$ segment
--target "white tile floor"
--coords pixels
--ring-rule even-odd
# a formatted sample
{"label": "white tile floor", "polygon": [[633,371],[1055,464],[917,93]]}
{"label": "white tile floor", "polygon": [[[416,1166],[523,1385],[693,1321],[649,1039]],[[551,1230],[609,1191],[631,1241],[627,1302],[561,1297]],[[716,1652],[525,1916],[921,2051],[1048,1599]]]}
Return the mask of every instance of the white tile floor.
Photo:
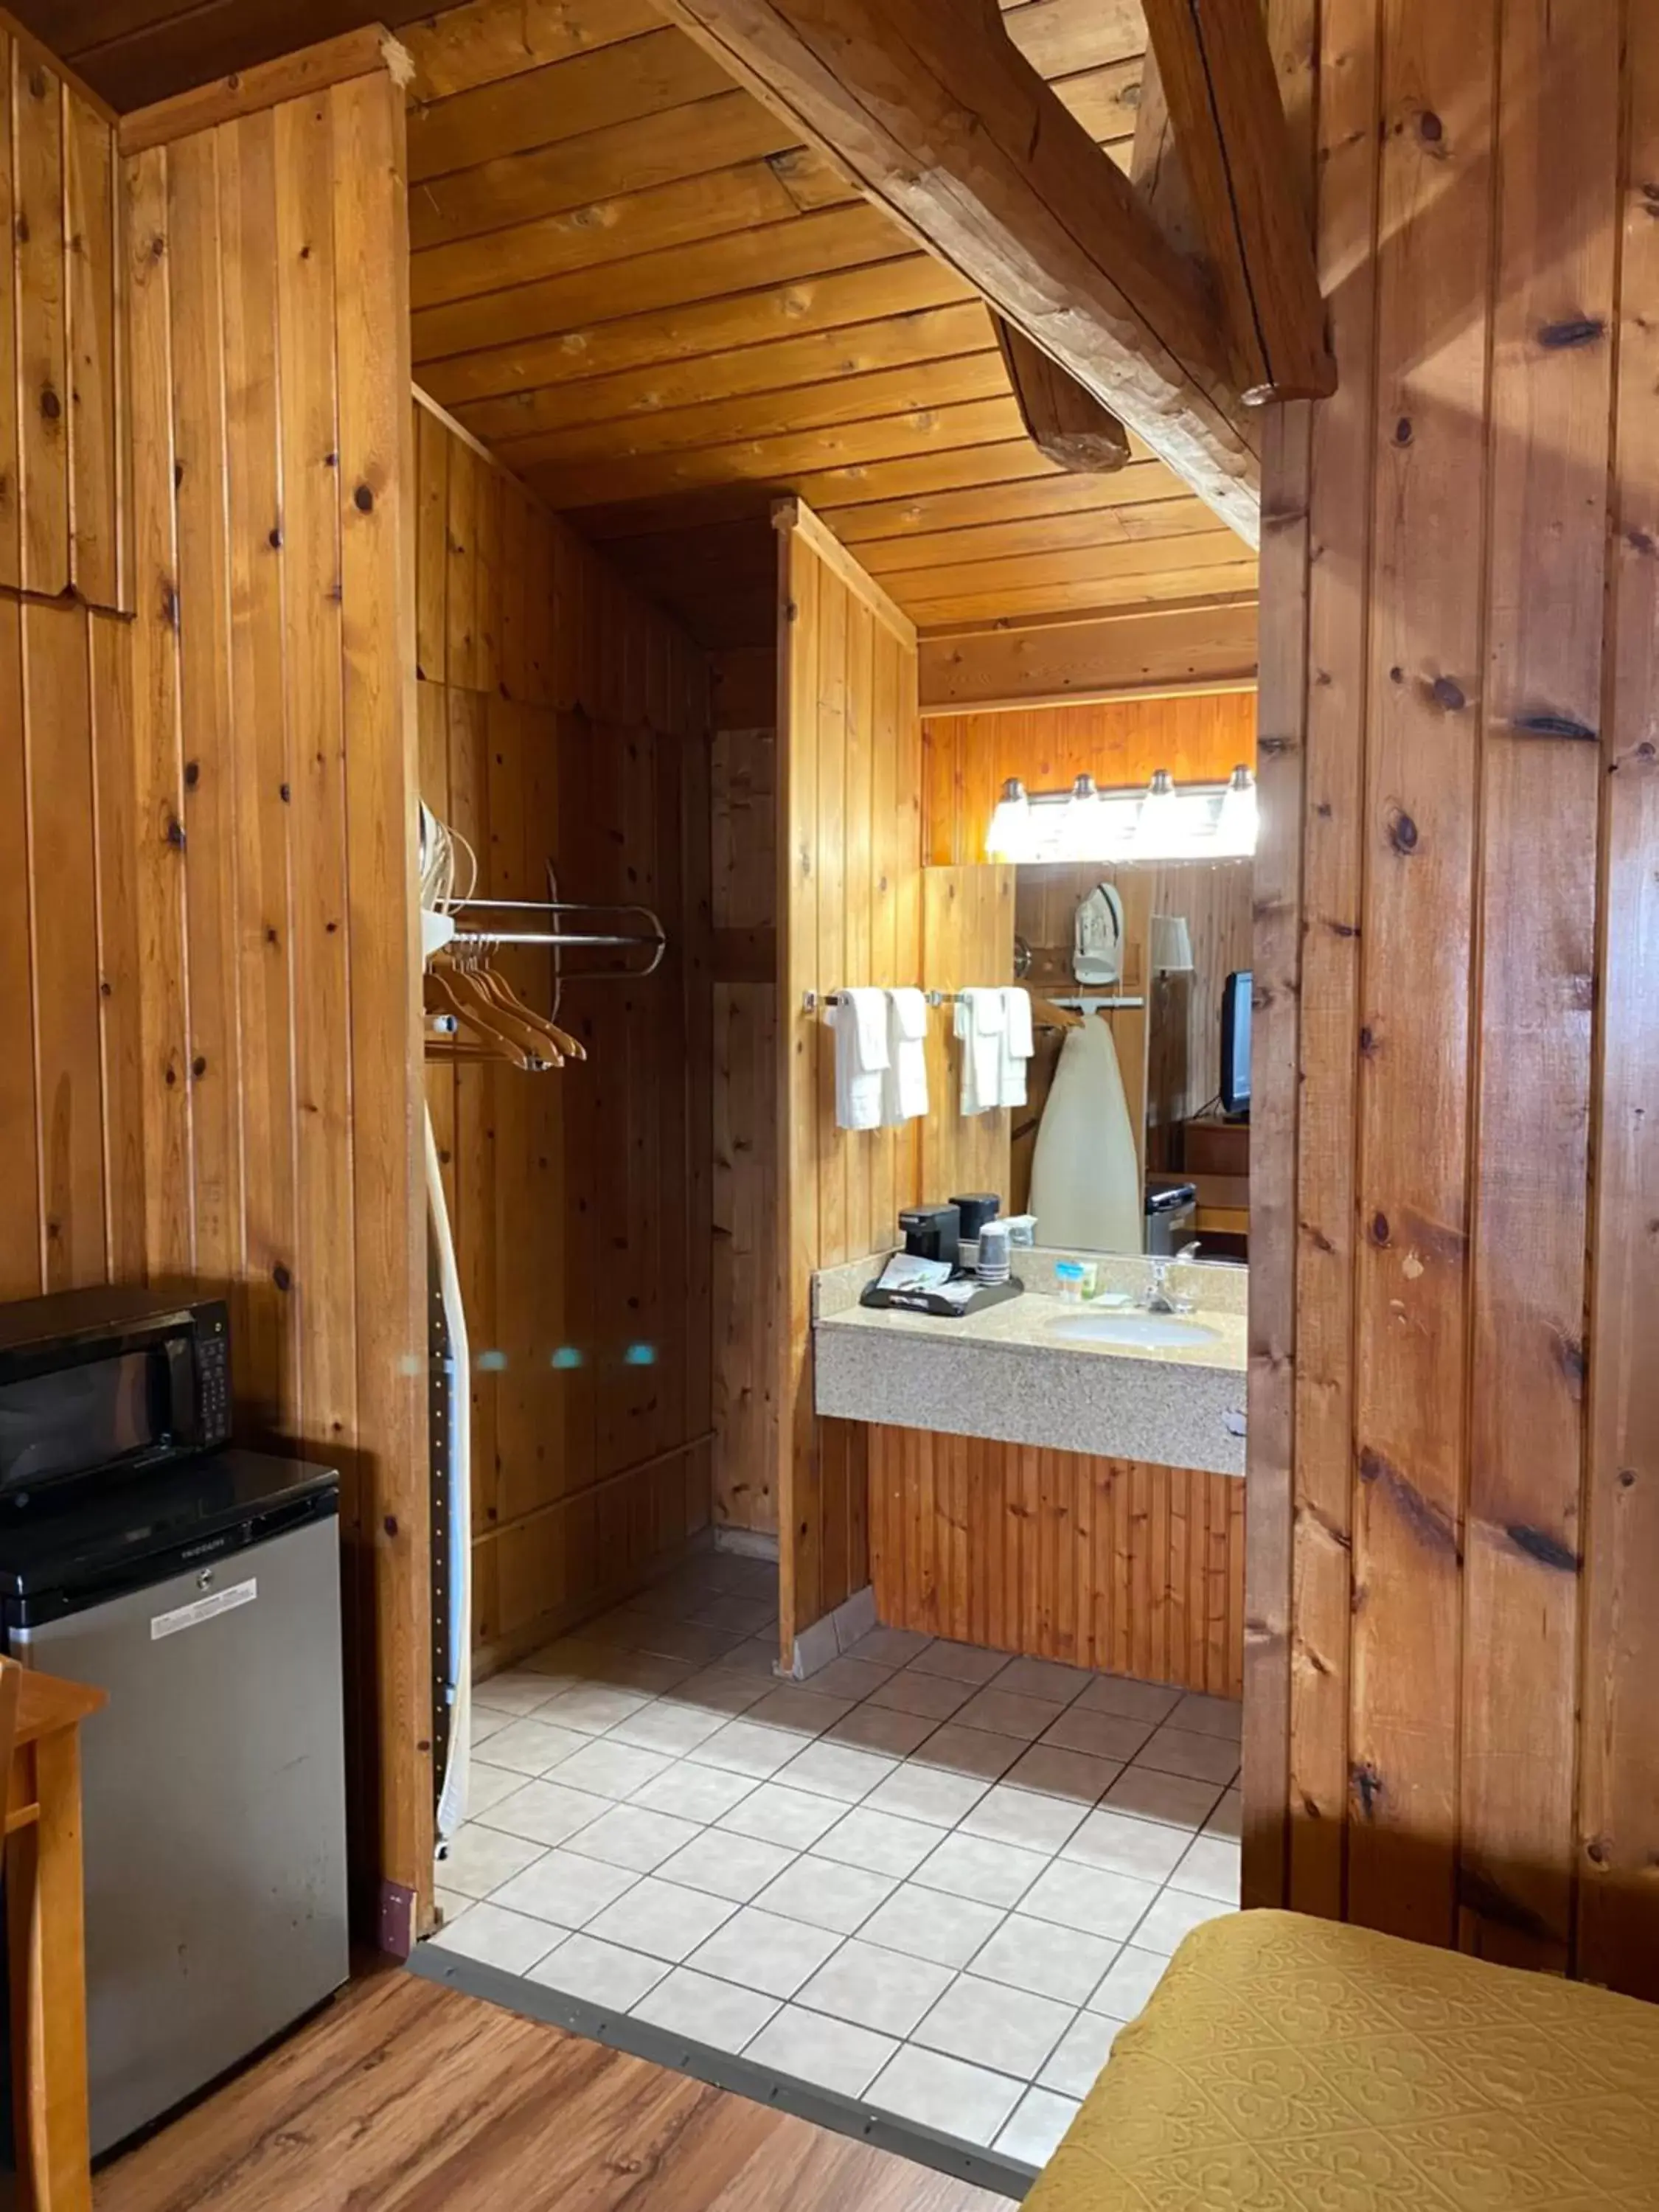
{"label": "white tile floor", "polygon": [[471,1815],[441,1870],[441,1946],[1034,2166],[1042,2164],[1185,1933],[1237,1903],[1239,1710],[1234,1702],[881,1629],[802,1686],[773,1679],[775,1566],[714,1554],[477,1690]]}

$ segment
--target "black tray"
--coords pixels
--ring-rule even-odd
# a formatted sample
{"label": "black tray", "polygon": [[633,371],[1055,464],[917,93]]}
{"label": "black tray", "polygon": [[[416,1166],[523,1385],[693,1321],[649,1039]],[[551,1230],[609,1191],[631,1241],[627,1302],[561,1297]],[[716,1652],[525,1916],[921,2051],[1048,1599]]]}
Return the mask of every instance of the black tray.
{"label": "black tray", "polygon": [[964,1304],[952,1303],[934,1291],[924,1290],[882,1290],[875,1281],[866,1285],[860,1295],[860,1304],[867,1308],[914,1312],[948,1318],[963,1318],[1024,1294],[1024,1285],[1021,1279],[1012,1275],[1006,1283],[981,1285]]}

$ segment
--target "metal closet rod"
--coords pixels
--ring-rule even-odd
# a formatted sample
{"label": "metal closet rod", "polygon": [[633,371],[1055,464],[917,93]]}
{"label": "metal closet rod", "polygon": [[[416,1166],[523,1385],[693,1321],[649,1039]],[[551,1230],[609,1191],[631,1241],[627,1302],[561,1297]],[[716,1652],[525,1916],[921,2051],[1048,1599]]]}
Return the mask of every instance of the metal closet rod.
{"label": "metal closet rod", "polygon": [[654,911],[639,903],[518,900],[472,897],[453,902],[447,911],[462,915],[476,911],[544,915],[571,914],[638,915],[648,926],[648,933],[588,933],[565,931],[496,931],[458,927],[453,942],[551,947],[592,948],[642,948],[653,951],[659,961],[667,942],[662,921]]}

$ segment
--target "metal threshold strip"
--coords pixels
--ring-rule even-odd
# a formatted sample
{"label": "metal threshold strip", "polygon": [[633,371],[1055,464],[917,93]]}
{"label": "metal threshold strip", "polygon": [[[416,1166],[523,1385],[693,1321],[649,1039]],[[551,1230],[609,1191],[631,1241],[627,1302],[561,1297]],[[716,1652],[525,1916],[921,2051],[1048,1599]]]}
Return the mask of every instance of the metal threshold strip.
{"label": "metal threshold strip", "polygon": [[408,1970],[421,1977],[830,2130],[1019,2203],[1029,2192],[1036,2169],[889,2114],[847,2097],[577,1998],[507,1971],[421,1942],[408,1961]]}

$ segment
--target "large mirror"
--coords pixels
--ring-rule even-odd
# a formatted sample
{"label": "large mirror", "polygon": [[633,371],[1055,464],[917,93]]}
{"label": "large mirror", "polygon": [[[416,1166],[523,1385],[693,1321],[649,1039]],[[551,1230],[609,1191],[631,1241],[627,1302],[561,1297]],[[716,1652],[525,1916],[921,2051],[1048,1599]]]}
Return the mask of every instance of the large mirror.
{"label": "large mirror", "polygon": [[1249,1022],[1253,860],[1242,856],[1196,860],[1025,861],[1016,867],[1016,969],[1033,996],[1036,1033],[1026,1108],[1013,1115],[1011,1211],[1035,1212],[1039,1241],[1060,1248],[1117,1252],[1176,1251],[1197,1239],[1206,1260],[1249,1256]]}

